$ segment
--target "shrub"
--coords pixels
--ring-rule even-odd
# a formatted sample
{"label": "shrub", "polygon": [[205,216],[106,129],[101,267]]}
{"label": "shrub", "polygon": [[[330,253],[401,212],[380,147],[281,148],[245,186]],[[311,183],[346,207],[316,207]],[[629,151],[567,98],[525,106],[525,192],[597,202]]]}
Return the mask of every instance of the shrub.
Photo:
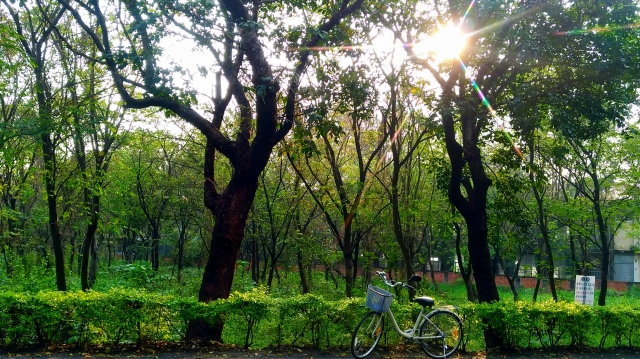
{"label": "shrub", "polygon": [[[263,290],[255,289],[245,293],[234,293],[227,299],[204,304],[193,299],[126,289],[114,289],[104,292],[65,292],[46,291],[35,294],[0,292],[0,346],[66,344],[89,345],[103,344],[112,346],[122,344],[154,341],[173,342],[186,340],[186,329],[190,320],[199,319],[213,322],[225,318],[224,338],[226,342],[246,347],[289,346],[309,346],[314,348],[345,347],[349,345],[352,330],[366,312],[363,298],[346,299],[331,301],[315,295],[298,295],[286,298],[274,298]],[[585,347],[640,347],[640,304],[619,304],[602,307],[592,307],[566,302],[557,303],[550,301],[538,303],[505,301],[491,304],[465,303],[453,309],[462,317],[464,325],[463,350],[483,350],[483,331],[488,325],[497,329],[506,345],[513,348],[551,348],[564,346]],[[393,301],[392,309],[400,327],[409,327],[421,309],[417,304],[406,305]],[[392,323],[388,322],[382,345],[397,345],[403,341],[392,329]]]}

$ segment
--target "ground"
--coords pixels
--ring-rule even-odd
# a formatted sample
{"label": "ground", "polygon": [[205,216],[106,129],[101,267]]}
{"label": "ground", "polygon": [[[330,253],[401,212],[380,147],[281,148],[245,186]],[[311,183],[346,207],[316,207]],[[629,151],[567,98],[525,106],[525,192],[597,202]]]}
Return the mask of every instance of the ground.
{"label": "ground", "polygon": [[[0,350],[0,358],[29,359],[35,358],[50,359],[89,359],[120,358],[133,359],[137,358],[162,359],[239,359],[260,358],[319,359],[335,359],[352,358],[348,349],[340,350],[340,349],[324,351],[304,349],[266,350],[198,350],[194,349],[190,350],[174,350],[158,351],[151,349],[122,351],[113,352],[109,350],[85,351],[75,349],[50,351],[36,350],[32,351],[24,350],[12,352]],[[588,349],[582,350],[540,350],[483,352],[477,353],[456,353],[449,358],[456,359],[604,359],[640,359],[640,348],[633,349],[597,350]],[[420,352],[399,352],[380,350],[371,355],[368,359],[403,359],[428,358]]]}

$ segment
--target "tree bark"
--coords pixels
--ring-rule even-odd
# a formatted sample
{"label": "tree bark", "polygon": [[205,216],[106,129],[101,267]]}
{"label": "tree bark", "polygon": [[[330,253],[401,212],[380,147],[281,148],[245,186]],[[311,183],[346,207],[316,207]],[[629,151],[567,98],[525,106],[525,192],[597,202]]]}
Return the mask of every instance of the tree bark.
{"label": "tree bark", "polygon": [[461,229],[459,224],[454,221],[453,224],[456,237],[455,241],[456,253],[456,257],[458,261],[458,266],[466,288],[467,296],[468,301],[475,302],[475,296],[473,288],[473,284],[471,279],[472,275],[472,270],[469,268],[465,268],[465,267],[461,251]]}
{"label": "tree bark", "polygon": [[[258,177],[255,171],[248,172],[240,169],[234,173],[230,182],[225,190],[218,195],[212,190],[213,182],[205,181],[205,203],[213,214],[215,223],[213,229],[209,256],[205,268],[198,296],[199,302],[208,302],[218,299],[225,299],[229,297],[236,266],[236,261],[243,237],[248,215],[258,186]],[[222,330],[225,322],[221,319],[214,323],[209,323],[203,320],[192,320],[189,324],[187,331],[187,338],[192,339],[198,339],[222,341]],[[209,156],[205,156],[205,162],[216,152],[210,147]],[[213,176],[213,170],[206,174]]]}
{"label": "tree bark", "polygon": [[540,193],[533,169],[534,161],[534,153],[535,148],[532,140],[528,146],[530,151],[529,160],[530,167],[529,178],[533,191],[536,200],[537,208],[538,225],[540,229],[544,244],[548,263],[549,274],[548,278],[553,299],[557,303],[557,294],[555,286],[555,267],[552,247],[550,241],[548,220],[543,203],[543,194]]}
{"label": "tree bark", "polygon": [[[496,286],[488,240],[487,213],[486,208],[488,190],[492,181],[487,177],[484,170],[480,148],[477,146],[480,127],[475,118],[479,113],[462,113],[460,120],[462,128],[463,145],[458,144],[451,105],[442,115],[442,123],[445,135],[445,144],[450,160],[452,170],[448,190],[449,199],[463,217],[467,225],[470,262],[475,280],[479,303],[486,303],[499,301],[500,297]],[[487,348],[494,348],[502,345],[502,340],[493,327],[488,327],[485,331],[484,335]],[[466,178],[463,170],[467,165],[472,179]],[[462,187],[464,187],[467,197],[462,194]]]}
{"label": "tree bark", "polygon": [[85,236],[82,246],[81,274],[81,287],[83,291],[87,291],[91,288],[91,284],[89,282],[89,266],[92,243],[95,237],[95,232],[97,228],[97,223],[94,225],[90,223]]}
{"label": "tree bark", "polygon": [[55,187],[55,177],[53,173],[55,171],[53,161],[55,156],[55,152],[48,133],[41,136],[42,141],[45,166],[45,179],[49,218],[49,228],[52,240],[52,244],[54,253],[56,274],[56,286],[59,291],[67,291],[65,272],[64,253],[62,241],[62,236],[58,220],[57,205],[57,197]]}
{"label": "tree bark", "polygon": [[599,192],[600,188],[597,186],[594,190],[594,209],[598,226],[601,250],[602,251],[601,264],[600,292],[598,300],[598,305],[603,306],[606,304],[606,298],[608,287],[608,280],[610,260],[610,241],[607,234],[607,228],[605,223],[600,205]]}
{"label": "tree bark", "polygon": [[91,247],[90,256],[91,257],[89,270],[88,277],[88,283],[91,288],[95,283],[97,278],[98,264],[98,244],[95,234],[91,242],[90,247]]}
{"label": "tree bark", "polygon": [[159,270],[159,264],[160,260],[159,251],[160,236],[159,225],[160,219],[157,220],[157,225],[154,225],[153,228],[151,240],[151,256],[152,268],[155,272]]}
{"label": "tree bark", "polygon": [[301,285],[303,294],[308,294],[309,292],[309,287],[306,274],[304,265],[302,257],[302,251],[299,249],[297,252],[297,262]]}

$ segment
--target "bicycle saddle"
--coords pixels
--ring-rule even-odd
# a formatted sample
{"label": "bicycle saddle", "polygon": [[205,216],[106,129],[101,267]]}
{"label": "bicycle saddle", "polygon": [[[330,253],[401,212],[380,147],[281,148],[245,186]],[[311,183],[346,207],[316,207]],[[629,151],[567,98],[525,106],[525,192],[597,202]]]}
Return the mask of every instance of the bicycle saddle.
{"label": "bicycle saddle", "polygon": [[414,299],[414,301],[424,307],[427,306],[431,308],[434,304],[434,302],[435,302],[433,298],[425,296],[421,297],[418,297]]}

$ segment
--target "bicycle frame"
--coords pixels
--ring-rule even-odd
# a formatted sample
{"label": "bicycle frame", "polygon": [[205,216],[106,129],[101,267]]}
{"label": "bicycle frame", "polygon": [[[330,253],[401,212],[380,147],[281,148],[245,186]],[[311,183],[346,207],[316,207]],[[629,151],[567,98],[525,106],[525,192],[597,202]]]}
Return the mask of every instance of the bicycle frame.
{"label": "bicycle frame", "polygon": [[440,338],[440,336],[417,336],[418,328],[422,325],[424,321],[428,321],[431,325],[440,331],[435,324],[428,319],[425,313],[425,308],[423,307],[420,312],[416,320],[413,328],[403,331],[398,325],[393,314],[390,308],[385,312],[390,319],[396,332],[404,338],[414,340],[419,340]]}
{"label": "bicycle frame", "polygon": [[[412,340],[437,339],[442,338],[442,331],[427,317],[428,313],[425,313],[425,307],[423,306],[416,320],[413,328],[404,331],[399,327],[390,307],[385,312],[392,322],[394,329],[401,337]],[[415,335],[426,320],[428,323],[438,331],[438,335],[420,336]],[[414,289],[413,287],[409,286],[404,283],[400,282],[393,283],[388,280],[384,272],[377,272],[377,275],[382,278],[387,286],[392,287],[402,286],[408,289]]]}

